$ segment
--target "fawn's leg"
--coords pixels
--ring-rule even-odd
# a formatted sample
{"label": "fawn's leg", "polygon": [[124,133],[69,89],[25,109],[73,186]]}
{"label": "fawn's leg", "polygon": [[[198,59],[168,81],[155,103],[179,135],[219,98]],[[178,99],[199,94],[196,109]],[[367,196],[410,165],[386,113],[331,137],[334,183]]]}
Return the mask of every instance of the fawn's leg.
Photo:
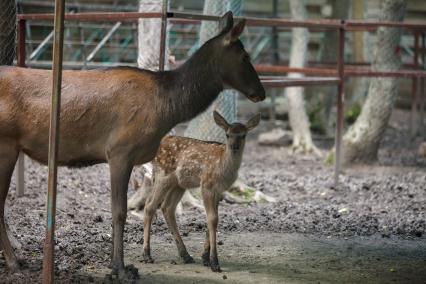
{"label": "fawn's leg", "polygon": [[204,245],[204,250],[202,255],[203,265],[206,266],[210,266],[210,244],[209,235],[209,231],[207,228],[206,233],[206,235]]}
{"label": "fawn's leg", "polygon": [[113,224],[112,229],[113,246],[112,249],[112,262],[111,260],[112,271],[115,275],[118,272],[120,278],[126,278],[123,256],[123,235],[127,212],[127,192],[132,166],[128,161],[130,159],[114,157],[109,161],[111,184],[111,195],[112,217]]}
{"label": "fawn's leg", "polygon": [[183,259],[184,263],[193,263],[195,262],[188,252],[180,235],[176,221],[175,213],[176,211],[176,207],[184,194],[186,190],[178,186],[177,186],[169,191],[165,199],[161,208],[166,221],[169,228],[175,240],[178,250],[180,257]]}
{"label": "fawn's leg", "polygon": [[163,200],[169,190],[169,182],[167,178],[156,178],[155,180],[153,192],[147,201],[145,205],[144,212],[144,231],[143,254],[143,258],[145,262],[150,263],[155,262],[151,256],[150,244],[151,230],[152,221],[157,209]]}
{"label": "fawn's leg", "polygon": [[4,218],[4,210],[6,199],[9,189],[10,183],[14,168],[19,152],[19,150],[15,142],[4,139],[0,141],[0,247],[3,251],[7,266],[8,266],[11,271],[16,271],[19,267],[19,263],[15,255],[6,231],[6,224]]}
{"label": "fawn's leg", "polygon": [[216,237],[218,221],[218,204],[219,198],[214,189],[208,188],[204,188],[203,186],[202,191],[203,200],[206,211],[208,227],[208,231],[210,247],[210,267],[213,272],[221,272],[221,270],[218,262],[217,251],[217,246]]}

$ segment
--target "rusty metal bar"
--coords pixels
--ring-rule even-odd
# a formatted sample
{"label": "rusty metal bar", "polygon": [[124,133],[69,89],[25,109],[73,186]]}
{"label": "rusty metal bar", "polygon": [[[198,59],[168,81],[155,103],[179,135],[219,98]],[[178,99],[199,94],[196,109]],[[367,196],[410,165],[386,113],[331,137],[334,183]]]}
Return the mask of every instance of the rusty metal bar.
{"label": "rusty metal bar", "polygon": [[332,85],[336,85],[340,83],[340,78],[328,77],[316,77],[294,78],[283,77],[271,76],[260,76],[261,81],[264,87],[275,88],[293,87],[300,86],[309,86]]}
{"label": "rusty metal bar", "polygon": [[[274,65],[278,65],[280,60],[279,51],[278,53],[279,40],[278,27],[272,27],[271,30],[272,41],[271,44],[272,50],[271,59],[271,63]],[[270,93],[269,116],[269,120],[274,126],[276,122],[276,97],[278,92],[279,91],[274,89]],[[278,18],[278,0],[273,0],[272,15],[273,18]]]}
{"label": "rusty metal bar", "polygon": [[359,68],[353,69],[345,70],[345,76],[349,76],[356,77],[354,76],[367,77],[400,77],[409,78],[411,77],[426,78],[426,71],[415,70],[395,71],[372,71]]}
{"label": "rusty metal bar", "polygon": [[[418,130],[417,125],[417,119],[418,97],[418,78],[413,76],[412,81],[412,92],[411,97],[412,95],[411,106],[411,110],[410,131],[412,138],[416,135]],[[419,53],[419,33],[416,31],[414,34],[414,51],[413,62],[415,67],[418,67]]]}
{"label": "rusty metal bar", "polygon": [[[421,97],[420,110],[420,127],[423,128],[425,127],[424,117],[426,101],[425,84],[426,79],[424,78],[420,78],[421,82],[420,93]],[[422,56],[422,69],[425,70],[426,68],[426,33],[422,31],[422,52],[421,50]]]}
{"label": "rusty metal bar", "polygon": [[[342,28],[348,31],[371,29],[375,29],[381,26],[388,27],[394,27],[403,28],[407,30],[422,30],[426,29],[426,24],[419,22],[407,22],[371,21],[349,20],[344,23],[338,20],[321,19],[319,20],[299,20],[275,18],[269,19],[250,17],[245,17],[248,25],[259,26],[265,26],[304,27],[314,29],[338,29]],[[99,13],[78,13],[65,15],[65,20],[94,21],[135,21],[141,18],[162,18],[162,13],[121,12],[120,12],[103,12]],[[221,17],[217,16],[174,12],[167,12],[167,18],[180,18],[178,19],[173,19],[173,22],[180,23],[197,23],[202,20],[216,21]],[[18,15],[18,19],[35,20],[53,20],[54,14],[40,13],[38,14],[22,14]],[[241,17],[235,17],[236,20],[243,18]]]}
{"label": "rusty metal bar", "polygon": [[408,30],[424,30],[426,25],[424,23],[420,22],[402,22],[380,21],[373,21],[351,20],[347,20],[344,25],[344,29],[348,31],[371,29],[376,29],[379,27],[387,27],[402,28]]}
{"label": "rusty metal bar", "polygon": [[[25,44],[26,24],[26,20],[19,20],[18,22],[17,43],[18,41],[17,50],[17,65],[20,67],[25,67],[25,63],[26,53]],[[16,165],[16,184],[17,196],[21,198],[24,194],[25,188],[25,155],[20,151]]]}
{"label": "rusty metal bar", "polygon": [[[392,71],[372,71],[366,68],[345,65],[345,77],[402,77],[406,78],[415,77],[421,77],[426,78],[426,71],[416,70]],[[329,68],[307,67],[300,68],[296,67],[283,66],[283,65],[278,66],[265,64],[260,64],[255,66],[256,71],[260,73],[277,74],[283,74],[291,72],[307,74],[311,75],[332,76],[338,76],[338,72],[334,69]]]}
{"label": "rusty metal bar", "polygon": [[52,90],[51,105],[50,122],[48,164],[48,186],[47,209],[47,220],[46,237],[44,245],[43,272],[43,283],[54,283],[54,241],[56,205],[57,181],[57,162],[59,139],[60,106],[61,98],[62,68],[64,21],[65,0],[55,0],[54,36],[52,72]]}
{"label": "rusty metal bar", "polygon": [[334,69],[319,68],[307,67],[294,67],[278,65],[260,64],[256,65],[255,64],[255,69],[258,73],[283,74],[291,72],[296,73],[300,73],[312,75],[331,76],[337,76],[337,71]]}
{"label": "rusty metal bar", "polygon": [[[339,38],[338,43],[338,55],[337,53],[338,71],[340,81],[338,85],[337,104],[337,118],[336,123],[335,146],[335,166],[334,185],[337,186],[339,181],[339,176],[341,171],[341,167],[342,162],[341,158],[342,150],[343,122],[344,102],[344,80],[345,76],[344,63],[345,35],[345,31],[344,28],[340,28],[338,35]],[[344,23],[344,21],[341,22]]]}
{"label": "rusty metal bar", "polygon": [[161,19],[160,44],[159,66],[159,70],[162,71],[164,70],[165,66],[166,43],[167,33],[167,16],[168,4],[168,0],[163,0],[162,5]]}
{"label": "rusty metal bar", "polygon": [[[114,12],[112,13],[75,13],[73,14],[69,13],[65,15],[65,20],[68,21],[136,21],[140,18],[161,18],[162,13],[152,13],[130,12]],[[48,13],[36,13],[34,14],[20,14],[16,17],[19,19],[31,20],[50,21],[54,21],[54,14]]]}

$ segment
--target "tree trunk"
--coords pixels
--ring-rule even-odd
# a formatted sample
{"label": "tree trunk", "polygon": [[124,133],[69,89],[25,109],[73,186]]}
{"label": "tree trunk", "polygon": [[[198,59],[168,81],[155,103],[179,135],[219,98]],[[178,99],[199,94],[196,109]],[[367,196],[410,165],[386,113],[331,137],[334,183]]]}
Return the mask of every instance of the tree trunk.
{"label": "tree trunk", "polygon": [[[343,138],[343,164],[358,162],[370,163],[377,161],[378,148],[388,123],[393,107],[395,99],[398,94],[398,78],[374,78],[371,81],[367,98],[365,102],[360,115],[356,121],[349,129]],[[374,71],[394,71],[399,69],[401,64],[400,51],[399,45],[401,36],[401,30],[397,28],[388,28],[380,27],[377,32],[374,61],[371,68]],[[405,13],[406,1],[402,0],[384,0],[380,19],[383,21],[402,21]]]}
{"label": "tree trunk", "polygon": [[[292,148],[295,153],[303,153],[312,152],[319,153],[314,144],[313,143],[310,130],[310,124],[306,113],[304,97],[304,88],[300,87],[294,87],[286,89],[286,96],[288,97],[289,105],[289,115],[290,125],[293,131],[293,143]],[[306,28],[293,28],[292,41],[290,60],[290,67],[304,67],[307,56],[307,47],[309,34]],[[299,0],[290,0],[290,6],[293,19],[297,19],[301,20],[306,19],[305,1]],[[296,73],[289,73],[288,77],[295,78],[299,78],[303,75]]]}
{"label": "tree trunk", "polygon": [[[352,32],[353,50],[353,55],[355,62],[367,62],[371,61],[368,42],[369,38],[369,32],[358,31],[360,32]],[[360,106],[363,104],[368,93],[368,89],[370,81],[369,77],[361,77],[359,78],[353,78],[351,83],[352,87],[352,95],[349,104],[353,106]],[[365,20],[367,12],[367,4],[365,0],[358,1],[353,1],[353,19],[358,20]]]}
{"label": "tree trunk", "polygon": [[[232,90],[224,90],[207,110],[191,120],[185,132],[185,136],[202,140],[215,141],[224,143],[226,139],[224,131],[218,126],[214,122],[212,114],[215,109],[219,111],[227,120],[232,122],[236,120],[237,112],[236,100],[237,98],[237,92]],[[230,9],[235,15],[240,15],[242,0],[205,0],[204,5],[203,14],[214,15],[222,15]],[[200,45],[217,34],[218,30],[218,26],[216,22],[207,21],[203,21],[200,30]]]}
{"label": "tree trunk", "polygon": [[[159,70],[160,41],[159,35],[161,30],[161,19],[139,19],[138,26],[138,59],[137,59],[139,68],[147,69],[152,70]],[[162,12],[162,0],[140,0],[139,5],[139,12]],[[166,61],[166,66],[169,56],[169,51],[167,47],[165,57]],[[165,45],[167,46],[167,40]]]}
{"label": "tree trunk", "polygon": [[0,3],[0,65],[12,65],[15,55],[15,46],[16,24],[16,5],[14,0],[2,0]]}
{"label": "tree trunk", "polygon": [[[141,68],[151,70],[159,70],[160,43],[161,19],[139,19],[138,24],[138,67]],[[128,209],[143,209],[146,201],[151,192],[150,188],[152,175],[152,163],[148,163],[141,166],[135,167],[133,175],[131,180],[132,186],[137,191],[128,201]],[[139,0],[139,12],[162,12],[162,0]],[[169,56],[168,44],[166,39],[166,52],[165,56],[166,62],[166,70]]]}

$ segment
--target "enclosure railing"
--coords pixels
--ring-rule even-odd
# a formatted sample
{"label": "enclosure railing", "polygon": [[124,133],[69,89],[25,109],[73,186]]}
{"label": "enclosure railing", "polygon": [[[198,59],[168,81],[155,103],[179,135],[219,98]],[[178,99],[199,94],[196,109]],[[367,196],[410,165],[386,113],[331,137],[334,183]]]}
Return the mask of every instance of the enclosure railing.
{"label": "enclosure railing", "polygon": [[[378,77],[398,77],[413,78],[412,111],[418,110],[418,95],[417,80],[426,78],[426,72],[418,70],[382,71],[373,71],[360,67],[349,67],[344,64],[345,36],[345,31],[375,30],[379,27],[392,27],[403,28],[414,33],[415,38],[414,67],[418,69],[420,52],[419,41],[420,34],[424,36],[426,28],[426,24],[422,23],[392,22],[371,22],[350,20],[346,21],[336,20],[302,20],[280,19],[269,19],[246,17],[247,25],[256,26],[273,26],[289,28],[303,27],[315,30],[338,30],[338,48],[336,69],[317,67],[298,68],[279,65],[256,65],[256,69],[259,73],[278,74],[282,75],[289,72],[293,72],[314,75],[319,75],[324,77],[310,77],[297,79],[280,76],[261,76],[261,80],[265,87],[274,88],[281,88],[299,86],[338,85],[337,104],[337,117],[335,143],[335,183],[337,184],[340,171],[342,133],[343,129],[344,85],[344,78],[351,76]],[[162,30],[164,29],[168,18],[172,22],[182,24],[188,23],[192,24],[199,23],[203,20],[212,21],[220,20],[219,16],[172,12],[163,13],[123,12],[114,12],[110,13],[74,13],[65,15],[65,21],[136,21],[142,18],[162,18]],[[25,66],[25,21],[53,21],[54,14],[19,14],[18,19],[18,66]],[[22,155],[18,166],[20,174],[18,174],[18,193],[22,196],[24,188]],[[164,66],[164,50],[166,35],[162,31],[160,54],[160,66]],[[425,52],[424,39],[422,50],[422,59]],[[422,92],[424,92],[424,83],[422,83]]]}
{"label": "enclosure railing", "polygon": [[[413,100],[417,103],[417,80],[426,78],[426,72],[419,70],[383,71],[378,72],[357,68],[347,69],[344,62],[345,38],[345,32],[350,31],[375,30],[379,27],[390,27],[403,28],[415,33],[415,47],[414,66],[418,67],[419,51],[419,34],[423,35],[422,57],[424,61],[424,32],[426,28],[426,23],[380,22],[325,20],[303,20],[246,18],[247,25],[284,27],[288,28],[303,27],[316,30],[320,29],[338,31],[337,54],[336,70],[321,68],[295,68],[284,66],[275,66],[261,65],[256,67],[259,72],[278,74],[293,72],[321,75],[325,77],[289,78],[278,76],[262,76],[261,80],[265,87],[276,88],[319,85],[337,85],[338,90],[337,97],[337,117],[335,141],[335,166],[334,183],[338,183],[341,166],[344,96],[344,81],[346,76],[389,77],[406,77],[413,78],[413,85],[415,89]],[[203,20],[216,21],[221,18],[217,16],[171,12],[167,12],[164,0],[162,13],[154,13],[127,12],[123,13],[77,13],[64,15],[66,21],[136,21],[141,18],[161,18],[160,64],[160,70],[164,69],[166,31],[167,19],[181,23],[193,23]],[[32,20],[44,20],[51,21],[55,18],[53,14],[20,14],[18,18],[18,29],[17,62],[19,66],[25,67],[25,22]],[[24,165],[22,154],[18,162],[18,179],[17,186],[18,194],[22,195],[24,187],[23,178]],[[53,266],[53,261],[45,265]],[[422,87],[424,93],[424,81]],[[56,198],[56,192],[53,198]]]}

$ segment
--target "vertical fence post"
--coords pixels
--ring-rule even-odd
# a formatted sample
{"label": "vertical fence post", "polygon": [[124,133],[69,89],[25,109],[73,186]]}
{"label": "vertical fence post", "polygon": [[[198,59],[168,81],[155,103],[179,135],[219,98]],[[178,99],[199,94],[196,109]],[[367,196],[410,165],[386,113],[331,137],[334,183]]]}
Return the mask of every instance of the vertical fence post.
{"label": "vertical fence post", "polygon": [[48,188],[47,211],[47,220],[46,237],[44,247],[43,272],[43,283],[54,283],[54,239],[55,223],[57,176],[57,159],[59,139],[59,126],[60,112],[61,92],[62,70],[63,41],[64,21],[65,0],[55,0],[54,36],[52,72],[52,88],[51,107],[50,120],[49,143],[48,170]]}
{"label": "vertical fence post", "polygon": [[[17,48],[17,65],[20,67],[25,67],[26,52],[25,45],[26,24],[26,20],[19,20],[18,22],[17,43],[18,41]],[[21,198],[24,194],[25,186],[25,155],[20,151],[16,166],[16,184],[17,196]]]}
{"label": "vertical fence post", "polygon": [[[410,128],[411,136],[413,137],[417,135],[418,129],[418,119],[417,115],[418,107],[418,78],[413,76],[412,81],[412,91],[411,98],[412,96],[411,115]],[[414,31],[414,54],[413,58],[414,68],[417,72],[419,67],[418,63],[419,55],[419,33],[418,31]]]}
{"label": "vertical fence post", "polygon": [[162,71],[164,70],[165,66],[166,43],[167,31],[167,16],[168,4],[168,0],[163,0],[162,7],[161,25],[160,40],[160,47],[159,66],[159,70]]}
{"label": "vertical fence post", "polygon": [[[420,94],[421,98],[420,109],[420,127],[423,129],[425,126],[424,117],[426,100],[425,85],[425,77],[421,77],[421,81]],[[426,70],[426,61],[425,63],[426,57],[426,33],[422,31],[422,45],[421,49],[422,59],[422,70]]]}
{"label": "vertical fence post", "polygon": [[339,177],[341,170],[342,141],[343,129],[343,123],[344,101],[344,81],[345,77],[344,72],[344,59],[345,37],[345,21],[341,20],[341,26],[338,31],[338,55],[337,60],[338,74],[340,81],[338,85],[337,102],[337,118],[335,140],[335,168],[334,185],[337,186],[339,181]]}
{"label": "vertical fence post", "polygon": [[[279,37],[278,30],[276,26],[273,26],[271,31],[272,35],[272,44],[271,42],[272,48],[272,64],[274,65],[278,65],[279,63],[279,53],[278,49],[279,41]],[[277,91],[275,88],[271,90],[271,98],[269,114],[270,117],[270,121],[275,125],[276,121],[276,99]],[[278,18],[278,0],[273,0],[272,11],[272,16],[274,19]]]}

